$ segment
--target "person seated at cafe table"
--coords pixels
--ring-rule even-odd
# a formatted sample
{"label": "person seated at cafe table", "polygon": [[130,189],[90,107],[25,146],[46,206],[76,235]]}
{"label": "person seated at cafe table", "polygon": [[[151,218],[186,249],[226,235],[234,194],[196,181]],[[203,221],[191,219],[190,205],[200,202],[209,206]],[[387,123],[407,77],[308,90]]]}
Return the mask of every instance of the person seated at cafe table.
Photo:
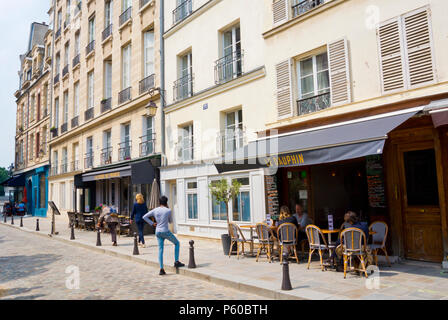
{"label": "person seated at cafe table", "polygon": [[306,231],[306,228],[311,222],[307,213],[303,211],[303,206],[299,203],[298,202],[295,206],[295,212],[294,216],[296,217],[298,225],[298,242],[307,239]]}

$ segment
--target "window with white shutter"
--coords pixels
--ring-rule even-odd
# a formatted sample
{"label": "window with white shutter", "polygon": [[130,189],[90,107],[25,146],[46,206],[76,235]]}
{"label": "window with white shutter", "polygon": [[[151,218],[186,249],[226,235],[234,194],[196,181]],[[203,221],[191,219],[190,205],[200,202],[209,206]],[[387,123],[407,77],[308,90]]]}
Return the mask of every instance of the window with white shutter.
{"label": "window with white shutter", "polygon": [[274,25],[278,25],[287,21],[288,21],[289,17],[289,1],[287,0],[278,0],[273,3],[273,19]]}
{"label": "window with white shutter", "polygon": [[288,117],[293,115],[292,108],[292,101],[291,68],[291,60],[289,59],[276,65],[276,71],[277,81],[276,85],[277,93],[277,109],[279,118],[283,118]]}
{"label": "window with white shutter", "polygon": [[327,47],[329,66],[329,70],[331,93],[331,105],[337,105],[351,102],[351,89],[349,65],[348,48],[347,40],[345,38],[329,43]]}

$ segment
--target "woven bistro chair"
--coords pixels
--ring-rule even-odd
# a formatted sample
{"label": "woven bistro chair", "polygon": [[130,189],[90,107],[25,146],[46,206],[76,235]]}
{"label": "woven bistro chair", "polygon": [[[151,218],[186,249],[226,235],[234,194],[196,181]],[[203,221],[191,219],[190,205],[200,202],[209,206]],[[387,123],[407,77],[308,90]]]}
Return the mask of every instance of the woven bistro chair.
{"label": "woven bistro chair", "polygon": [[355,228],[347,228],[342,231],[341,236],[341,241],[343,253],[344,267],[344,280],[346,277],[347,267],[347,263],[350,262],[350,270],[352,265],[352,258],[356,257],[360,260],[361,264],[361,271],[365,273],[366,278],[368,277],[366,269],[367,256],[366,243],[367,245],[366,237],[365,233],[361,229]]}
{"label": "woven bistro chair", "polygon": [[264,251],[265,252],[270,263],[272,262],[272,258],[275,241],[275,237],[271,228],[265,223],[258,223],[256,226],[256,231],[258,238],[259,248],[257,254],[256,262],[258,262],[260,254]]}
{"label": "woven bistro chair", "polygon": [[293,248],[295,258],[298,264],[299,262],[297,251],[298,228],[294,224],[290,223],[284,223],[279,226],[277,232],[280,249],[280,263],[284,262],[283,261],[283,252],[286,247],[288,251],[292,248]]}
{"label": "woven bistro chair", "polygon": [[230,222],[229,225],[229,230],[231,238],[231,243],[229,251],[229,258],[230,258],[232,251],[233,246],[236,242],[237,248],[237,259],[239,259],[239,245],[237,244],[241,244],[241,245],[243,256],[245,253],[244,248],[244,244],[253,242],[253,239],[251,239],[247,240],[242,232],[240,228],[236,223]]}
{"label": "woven bistro chair", "polygon": [[387,252],[386,247],[386,243],[388,232],[388,225],[384,222],[378,221],[372,223],[369,227],[369,231],[373,231],[376,233],[372,235],[372,243],[368,245],[371,250],[375,260],[375,265],[379,266],[378,265],[378,259],[377,255],[379,250],[382,250],[384,253],[389,266],[391,265]]}
{"label": "woven bistro chair", "polygon": [[309,269],[313,253],[317,250],[319,254],[320,260],[320,265],[323,272],[325,268],[323,262],[323,256],[322,251],[326,251],[330,254],[330,249],[334,249],[336,245],[332,244],[328,244],[320,228],[314,225],[308,225],[306,229],[307,238],[308,238],[309,245],[310,251],[309,249],[308,268]]}

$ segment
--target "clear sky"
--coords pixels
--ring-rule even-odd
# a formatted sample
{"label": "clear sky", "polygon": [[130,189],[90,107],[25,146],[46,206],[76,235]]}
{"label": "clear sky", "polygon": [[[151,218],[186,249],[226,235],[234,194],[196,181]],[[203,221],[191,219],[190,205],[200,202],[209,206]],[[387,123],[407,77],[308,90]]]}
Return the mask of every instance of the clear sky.
{"label": "clear sky", "polygon": [[32,22],[41,22],[49,23],[49,18],[47,13],[50,6],[50,0],[0,0],[0,39],[2,44],[0,47],[0,61],[2,62],[0,68],[0,167],[7,167],[14,162],[14,155],[16,112],[16,99],[13,94],[18,88],[19,81],[18,74],[20,67],[19,55],[26,52],[30,29]]}

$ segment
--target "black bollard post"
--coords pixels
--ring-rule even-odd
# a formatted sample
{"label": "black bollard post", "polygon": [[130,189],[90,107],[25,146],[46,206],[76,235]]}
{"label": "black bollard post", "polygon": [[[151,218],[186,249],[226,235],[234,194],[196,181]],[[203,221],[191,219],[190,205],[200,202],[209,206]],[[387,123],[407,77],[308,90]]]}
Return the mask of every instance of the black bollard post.
{"label": "black bollard post", "polygon": [[101,239],[101,230],[102,229],[98,228],[97,233],[97,241],[96,246],[102,246]]}
{"label": "black bollard post", "polygon": [[75,240],[74,226],[72,222],[71,227],[71,235],[70,240]]}
{"label": "black bollard post", "polygon": [[14,225],[14,215],[12,215],[11,218],[11,225]]}
{"label": "black bollard post", "polygon": [[194,241],[192,240],[188,243],[190,244],[189,257],[189,262],[188,267],[189,269],[193,269],[196,268],[195,258],[194,255]]}
{"label": "black bollard post", "polygon": [[23,227],[23,217],[21,217],[20,222],[20,227]]}
{"label": "black bollard post", "polygon": [[4,215],[4,223],[8,222],[7,221],[7,216],[4,212],[3,217]]}
{"label": "black bollard post", "polygon": [[36,231],[40,231],[39,224],[39,219],[37,219],[36,222]]}
{"label": "black bollard post", "polygon": [[283,263],[282,261],[283,269],[283,273],[282,286],[281,290],[285,291],[289,291],[292,290],[292,286],[291,284],[289,272],[289,267],[288,254],[286,251],[283,255]]}
{"label": "black bollard post", "polygon": [[138,244],[137,237],[137,233],[134,232],[134,244],[133,255],[139,255]]}

